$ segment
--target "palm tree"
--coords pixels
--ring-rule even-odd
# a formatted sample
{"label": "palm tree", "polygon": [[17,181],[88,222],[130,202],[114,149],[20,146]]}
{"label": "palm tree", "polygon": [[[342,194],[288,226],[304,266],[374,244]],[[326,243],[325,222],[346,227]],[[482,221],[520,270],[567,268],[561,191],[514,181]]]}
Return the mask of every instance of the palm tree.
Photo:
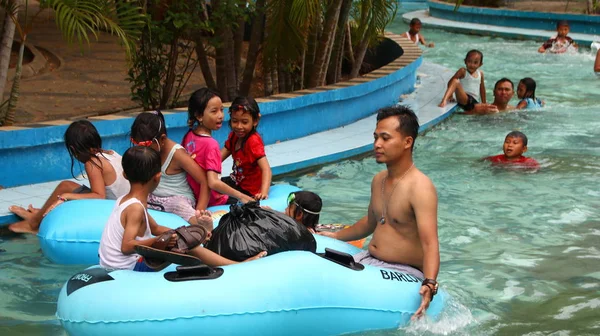
{"label": "palm tree", "polygon": [[[99,31],[106,31],[118,37],[126,52],[127,57],[131,57],[135,50],[135,43],[141,32],[142,28],[146,23],[145,17],[135,1],[99,0],[41,0],[38,10],[32,17],[28,17],[29,1],[1,0],[0,7],[4,8],[7,14],[14,23],[20,39],[20,46],[13,84],[5,113],[0,113],[0,125],[13,125],[19,94],[19,88],[25,43],[38,15],[45,9],[53,9],[55,16],[55,20],[65,39],[70,43],[76,41],[82,48],[84,43],[90,44],[90,36],[97,39]],[[25,17],[23,27],[17,20],[17,13],[23,5]]]}

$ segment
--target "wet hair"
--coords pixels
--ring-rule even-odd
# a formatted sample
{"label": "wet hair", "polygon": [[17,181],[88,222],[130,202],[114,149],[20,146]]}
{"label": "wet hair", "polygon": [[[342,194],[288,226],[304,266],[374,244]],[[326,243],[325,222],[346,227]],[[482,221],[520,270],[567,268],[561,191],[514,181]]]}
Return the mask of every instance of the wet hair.
{"label": "wet hair", "polygon": [[556,27],[557,29],[563,26],[565,26],[569,27],[569,25],[568,21],[564,20],[559,20]]}
{"label": "wet hair", "polygon": [[188,102],[188,127],[193,128],[198,122],[197,118],[202,117],[204,112],[207,107],[208,103],[211,99],[215,97],[219,97],[218,92],[209,88],[202,88],[193,92]]}
{"label": "wet hair", "polygon": [[513,90],[514,92],[514,83],[509,79],[505,77],[503,77],[496,82],[494,86],[494,90],[496,90],[497,86],[501,84],[501,83],[508,82],[510,83]]}
{"label": "wet hair", "polygon": [[135,146],[127,149],[122,157],[122,164],[123,170],[127,179],[131,183],[138,183],[145,184],[152,179],[152,177],[161,171],[161,165],[160,154],[155,150],[151,148],[143,146]]}
{"label": "wet hair", "polygon": [[410,136],[413,138],[413,142],[411,146],[411,151],[413,150],[416,139],[418,134],[419,126],[418,119],[415,113],[409,107],[402,105],[396,105],[388,107],[382,108],[377,111],[377,123],[384,119],[391,117],[397,117],[399,122],[398,130],[402,135],[406,136]]}
{"label": "wet hair", "polygon": [[163,134],[166,135],[167,133],[164,117],[160,111],[155,111],[151,112],[145,112],[138,115],[132,124],[130,133],[132,140],[139,141],[151,141],[158,140]]}
{"label": "wet hair", "polygon": [[319,221],[320,216],[320,212],[322,208],[322,201],[320,197],[316,194],[312,192],[308,191],[298,191],[294,193],[295,197],[294,201],[295,209],[294,214],[294,218],[298,216],[302,212],[302,224],[305,226],[314,230]]}
{"label": "wet hair", "polygon": [[528,142],[528,140],[527,136],[523,133],[519,131],[512,131],[506,135],[505,139],[508,138],[518,138],[522,139],[523,145],[523,146],[527,146]]}
{"label": "wet hair", "polygon": [[411,19],[411,20],[409,25],[412,26],[419,24],[423,25],[422,24],[422,23],[420,19],[418,18],[415,18]]}
{"label": "wet hair", "polygon": [[[260,110],[258,105],[256,101],[251,97],[236,97],[232,102],[229,109],[230,117],[233,112],[243,109],[245,113],[249,113],[252,118],[253,122],[256,121],[258,122],[260,118]],[[245,139],[242,139],[241,148],[244,148],[245,143],[249,136],[256,132],[256,127],[254,127],[248,134]],[[231,117],[229,123],[230,128],[232,128]]]}
{"label": "wet hair", "polygon": [[101,163],[99,164],[92,159],[98,152],[102,153],[102,140],[97,130],[93,124],[87,120],[79,120],[70,124],[64,134],[64,142],[71,159],[71,173],[73,177],[75,177],[73,169],[75,161],[76,160],[84,164],[91,160],[92,164],[102,170]]}
{"label": "wet hair", "polygon": [[528,77],[521,79],[519,83],[521,83],[525,86],[526,90],[525,96],[522,98],[530,98],[535,99],[536,81],[531,78]]}
{"label": "wet hair", "polygon": [[480,57],[480,63],[483,63],[483,53],[481,51],[474,49],[472,49],[466,54],[465,61],[472,55],[474,54],[478,54]]}

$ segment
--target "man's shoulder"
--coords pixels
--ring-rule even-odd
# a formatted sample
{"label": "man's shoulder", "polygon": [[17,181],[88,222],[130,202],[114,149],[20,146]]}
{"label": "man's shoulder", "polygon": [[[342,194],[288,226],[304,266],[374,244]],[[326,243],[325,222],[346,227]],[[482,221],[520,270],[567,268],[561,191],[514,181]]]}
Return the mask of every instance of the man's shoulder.
{"label": "man's shoulder", "polygon": [[415,169],[415,173],[412,177],[412,183],[415,188],[416,186],[416,191],[427,190],[424,188],[429,188],[433,187],[435,190],[435,187],[431,179],[424,173],[420,170],[419,169]]}

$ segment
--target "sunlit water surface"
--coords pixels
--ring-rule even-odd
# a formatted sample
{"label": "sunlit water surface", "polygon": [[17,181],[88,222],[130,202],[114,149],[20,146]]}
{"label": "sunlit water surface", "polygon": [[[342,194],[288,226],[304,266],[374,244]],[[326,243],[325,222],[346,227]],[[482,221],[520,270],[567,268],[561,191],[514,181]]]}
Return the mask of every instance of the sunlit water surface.
{"label": "sunlit water surface", "polygon": [[[538,83],[537,95],[549,105],[544,110],[501,114],[479,117],[456,115],[417,139],[414,157],[417,167],[433,179],[439,195],[439,232],[442,262],[439,280],[453,298],[440,321],[423,320],[399,331],[367,334],[372,335],[492,335],[599,335],[600,331],[600,190],[598,182],[600,171],[600,107],[600,80],[592,72],[593,58],[588,49],[576,55],[541,55],[536,52],[539,43],[462,35],[424,29],[422,33],[437,46],[425,51],[425,59],[457,70],[469,49],[476,48],[482,51],[489,101],[493,99],[491,91],[494,81],[505,76],[516,82],[523,77],[533,77]],[[65,280],[83,267],[51,265],[42,255],[35,236],[0,241],[0,278],[0,335],[61,335],[65,333],[54,317],[58,292]],[[370,157],[325,166],[309,174],[283,179],[304,189],[317,191],[324,200],[322,223],[338,222],[351,223],[366,213],[372,176],[383,168]],[[504,136],[511,130],[521,130],[529,136],[529,155],[541,162],[542,170],[533,174],[491,168],[479,158],[500,153]],[[408,28],[398,17],[389,29],[400,34]],[[148,289],[151,296],[158,289]]]}

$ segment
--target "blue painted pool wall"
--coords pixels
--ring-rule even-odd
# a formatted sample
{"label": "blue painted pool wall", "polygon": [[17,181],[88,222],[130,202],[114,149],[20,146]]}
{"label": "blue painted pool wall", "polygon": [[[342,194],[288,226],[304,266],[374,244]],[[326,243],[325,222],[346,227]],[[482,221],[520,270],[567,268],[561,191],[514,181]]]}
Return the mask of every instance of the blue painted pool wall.
{"label": "blue painted pool wall", "polygon": [[466,6],[461,6],[456,12],[453,4],[440,3],[435,1],[428,1],[429,11],[430,15],[436,18],[465,22],[517,28],[556,31],[556,25],[559,20],[568,20],[571,33],[600,34],[600,16],[595,16],[579,14],[536,12],[486,8]]}
{"label": "blue painted pool wall", "polygon": [[[258,128],[266,145],[281,141],[298,138],[311,134],[343,126],[370,115],[380,108],[396,103],[400,95],[412,92],[416,81],[416,71],[422,62],[422,58],[419,59],[403,68],[383,77],[349,87],[309,94],[295,98],[263,103],[259,104],[262,116]],[[70,159],[64,145],[63,136],[67,125],[9,131],[0,131],[0,185],[6,188],[23,185],[71,178],[71,168]],[[122,153],[130,146],[129,135],[133,117],[113,120],[91,120],[98,130],[103,140],[103,147]],[[169,139],[180,142],[187,130],[187,112],[165,113]],[[212,134],[222,146],[229,132],[229,127],[225,126],[220,130]],[[80,174],[83,167],[76,160],[74,170],[75,175]],[[229,120],[228,112],[225,120]]]}

